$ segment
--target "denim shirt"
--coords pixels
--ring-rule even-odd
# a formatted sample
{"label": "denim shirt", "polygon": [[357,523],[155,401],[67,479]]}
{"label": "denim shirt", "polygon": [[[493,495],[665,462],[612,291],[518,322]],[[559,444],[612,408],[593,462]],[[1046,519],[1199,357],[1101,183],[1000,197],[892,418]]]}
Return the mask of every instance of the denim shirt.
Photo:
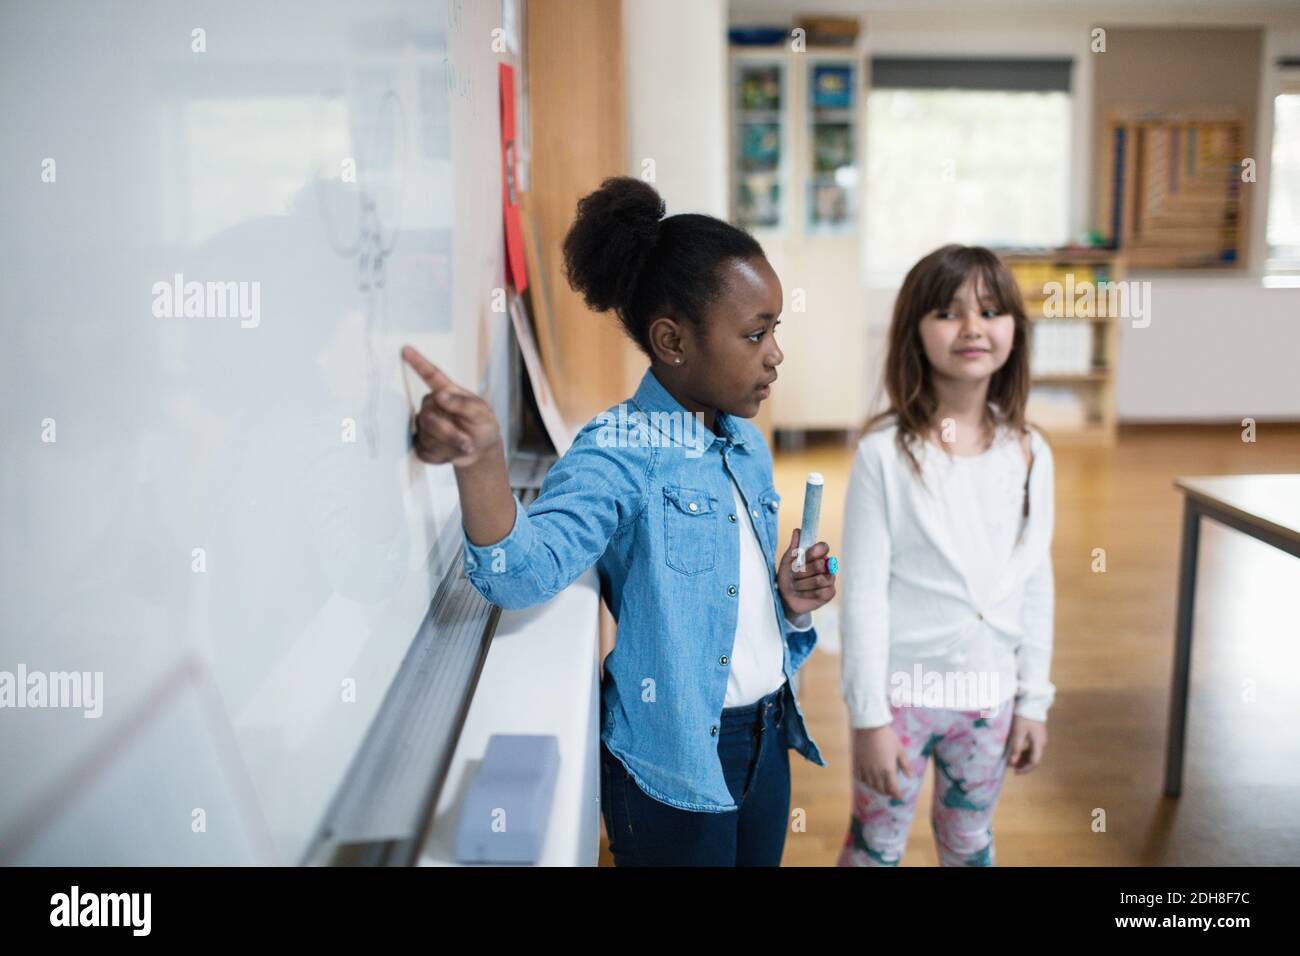
{"label": "denim shirt", "polygon": [[[476,547],[464,536],[465,571],[470,582],[489,601],[504,608],[524,608],[550,599],[595,563],[604,600],[618,624],[616,646],[604,661],[601,738],[646,793],[669,805],[693,811],[724,812],[738,808],[725,781],[718,754],[718,738],[740,601],[757,599],[739,591],[740,539],[745,516],[734,514],[733,478],[750,512],[770,570],[781,549],[771,455],[761,434],[747,421],[718,411],[713,431],[685,410],[648,369],[632,399],[593,418],[546,477],[538,498],[525,511],[517,500],[513,530],[498,543]],[[815,628],[800,631],[786,621],[773,570],[769,580],[783,643],[783,669],[787,682],[808,657],[817,639]],[[790,685],[794,708],[787,725],[790,746],[815,764],[826,765],[809,734]]]}

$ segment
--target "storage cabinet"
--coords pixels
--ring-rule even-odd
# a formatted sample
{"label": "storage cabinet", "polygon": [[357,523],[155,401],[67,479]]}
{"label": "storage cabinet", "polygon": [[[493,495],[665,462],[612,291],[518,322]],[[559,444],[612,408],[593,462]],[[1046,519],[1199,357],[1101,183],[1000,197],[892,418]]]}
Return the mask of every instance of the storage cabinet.
{"label": "storage cabinet", "polygon": [[784,287],[784,309],[777,339],[786,355],[770,404],[772,425],[778,431],[855,430],[865,418],[867,401],[866,311],[861,250],[861,205],[859,193],[862,104],[861,51],[854,47],[810,48],[803,53],[781,46],[731,49],[731,221],[751,232],[764,248]]}

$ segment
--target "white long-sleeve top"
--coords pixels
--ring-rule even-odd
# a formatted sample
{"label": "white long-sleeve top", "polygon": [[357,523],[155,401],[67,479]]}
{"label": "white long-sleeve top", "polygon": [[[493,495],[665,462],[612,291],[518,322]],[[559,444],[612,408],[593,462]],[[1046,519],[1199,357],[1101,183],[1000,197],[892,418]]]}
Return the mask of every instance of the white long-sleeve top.
{"label": "white long-sleeve top", "polygon": [[842,684],[853,728],[874,727],[891,723],[890,704],[985,710],[1015,698],[1015,714],[1044,722],[1056,690],[1049,679],[1053,635],[1054,585],[1050,549],[1054,519],[1054,467],[1050,447],[1036,430],[1029,431],[1033,466],[1027,465],[1019,439],[1004,429],[980,456],[956,457],[928,442],[915,446],[924,478],[918,476],[896,442],[896,427],[890,423],[866,435],[857,448],[846,498],[840,578],[842,607]]}

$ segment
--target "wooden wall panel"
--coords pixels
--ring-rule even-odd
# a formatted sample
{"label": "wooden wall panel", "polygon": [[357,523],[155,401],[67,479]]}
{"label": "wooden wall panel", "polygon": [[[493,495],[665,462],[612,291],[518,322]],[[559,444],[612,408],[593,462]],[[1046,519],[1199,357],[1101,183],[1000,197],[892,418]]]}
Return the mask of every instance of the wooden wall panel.
{"label": "wooden wall panel", "polygon": [[623,335],[614,314],[592,314],[563,277],[562,243],[580,197],[596,188],[604,177],[627,173],[621,0],[528,0],[526,22],[531,129],[531,171],[529,204],[537,223],[542,266],[545,271],[559,356],[557,378],[552,384],[566,421],[575,426],[589,421],[596,413],[630,395],[637,382],[627,380],[636,348]]}

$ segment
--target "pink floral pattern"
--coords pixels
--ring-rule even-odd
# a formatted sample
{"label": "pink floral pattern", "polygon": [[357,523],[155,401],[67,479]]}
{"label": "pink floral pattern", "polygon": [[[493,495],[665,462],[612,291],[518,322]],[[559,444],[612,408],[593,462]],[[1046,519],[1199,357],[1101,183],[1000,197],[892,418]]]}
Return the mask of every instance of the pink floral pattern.
{"label": "pink floral pattern", "polygon": [[1007,766],[1006,744],[1015,708],[1010,700],[986,717],[979,712],[891,706],[892,725],[906,752],[910,776],[898,775],[901,802],[872,790],[856,779],[853,786],[853,809],[849,827],[838,862],[839,866],[897,866],[904,853],[917,799],[930,758],[934,758],[936,774],[931,811],[931,822],[941,866],[991,866],[994,862],[991,820]]}

